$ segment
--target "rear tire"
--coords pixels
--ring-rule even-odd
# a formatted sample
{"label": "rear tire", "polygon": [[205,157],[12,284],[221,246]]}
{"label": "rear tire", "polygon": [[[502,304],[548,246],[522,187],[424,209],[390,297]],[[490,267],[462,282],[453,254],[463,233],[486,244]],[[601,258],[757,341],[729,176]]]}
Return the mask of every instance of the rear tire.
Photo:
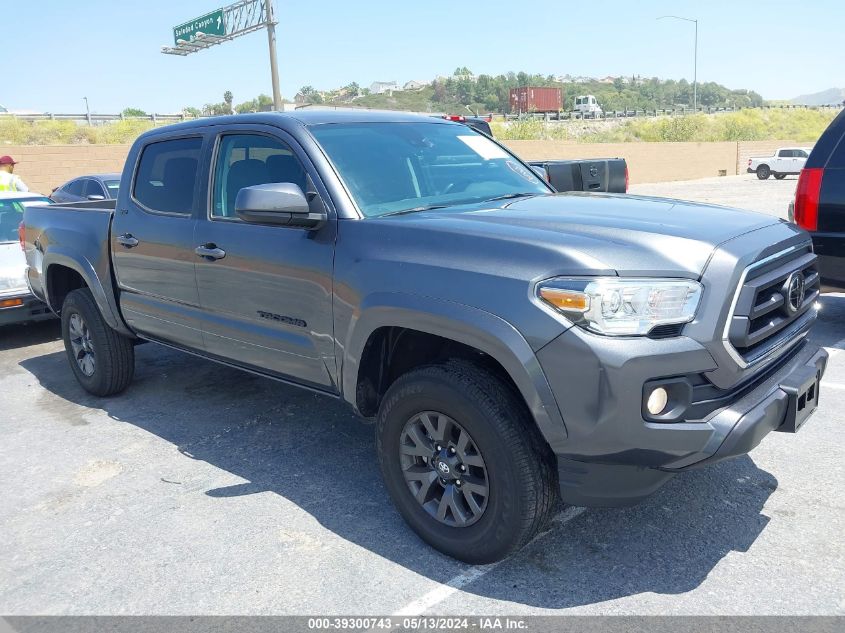
{"label": "rear tire", "polygon": [[85,288],[72,291],[67,296],[61,310],[62,335],[70,365],[80,385],[91,394],[102,397],[117,394],[126,389],[134,376],[134,348],[133,341],[115,331],[105,322],[89,290]]}
{"label": "rear tire", "polygon": [[773,174],[775,179],[778,180],[782,180],[788,175],[786,174]]}
{"label": "rear tire", "polygon": [[765,180],[769,178],[772,172],[768,165],[761,165],[757,167],[756,172],[757,177],[761,180]]}
{"label": "rear tire", "polygon": [[376,425],[378,457],[387,490],[405,521],[425,541],[442,552],[467,563],[484,564],[501,560],[528,543],[550,520],[559,495],[554,457],[538,430],[527,409],[511,386],[483,367],[464,361],[451,361],[446,364],[421,367],[400,377],[390,386],[381,404]]}

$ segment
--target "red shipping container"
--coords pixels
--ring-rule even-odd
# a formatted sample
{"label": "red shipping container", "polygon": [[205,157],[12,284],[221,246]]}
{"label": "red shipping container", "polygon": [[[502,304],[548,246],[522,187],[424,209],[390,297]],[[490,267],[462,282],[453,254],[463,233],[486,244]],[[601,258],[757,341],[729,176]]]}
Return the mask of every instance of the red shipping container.
{"label": "red shipping container", "polygon": [[560,88],[538,87],[520,87],[510,89],[510,109],[512,113],[535,112],[559,112],[562,108],[562,97]]}

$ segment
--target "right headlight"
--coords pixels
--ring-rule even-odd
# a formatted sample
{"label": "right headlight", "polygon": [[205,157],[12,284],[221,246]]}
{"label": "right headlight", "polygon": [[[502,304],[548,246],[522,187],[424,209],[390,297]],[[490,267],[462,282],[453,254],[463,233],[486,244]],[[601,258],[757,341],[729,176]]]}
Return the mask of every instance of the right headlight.
{"label": "right headlight", "polygon": [[693,319],[702,294],[702,285],[694,281],[681,279],[654,279],[648,278],[634,279],[604,277],[600,278],[556,278],[538,284],[537,294],[540,299],[574,323],[598,334],[620,336],[647,335],[655,326],[687,323]]}

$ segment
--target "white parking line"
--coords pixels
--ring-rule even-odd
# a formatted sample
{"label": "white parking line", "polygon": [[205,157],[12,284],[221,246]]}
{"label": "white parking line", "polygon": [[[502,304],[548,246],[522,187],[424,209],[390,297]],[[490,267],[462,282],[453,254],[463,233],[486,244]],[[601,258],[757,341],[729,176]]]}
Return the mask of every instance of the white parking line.
{"label": "white parking line", "polygon": [[[489,573],[499,566],[504,561],[500,561],[489,565],[472,567],[454,577],[446,583],[425,594],[418,599],[409,603],[394,613],[393,617],[404,617],[421,615],[434,606],[444,601],[459,590]],[[553,520],[553,525],[562,525],[572,520],[584,512],[587,508],[579,507],[568,507],[556,516]],[[535,537],[530,543],[536,542],[552,531],[550,530]]]}

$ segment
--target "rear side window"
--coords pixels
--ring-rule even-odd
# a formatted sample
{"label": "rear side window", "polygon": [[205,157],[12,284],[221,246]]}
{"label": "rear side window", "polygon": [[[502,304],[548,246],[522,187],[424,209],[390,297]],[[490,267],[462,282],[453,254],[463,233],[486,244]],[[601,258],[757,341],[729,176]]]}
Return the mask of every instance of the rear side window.
{"label": "rear side window", "polygon": [[136,201],[144,207],[152,211],[184,214],[188,215],[192,212],[202,141],[200,137],[194,137],[155,142],[147,145],[142,151],[135,176],[133,194]]}
{"label": "rear side window", "polygon": [[831,169],[845,169],[845,135],[835,147],[826,166]]}

